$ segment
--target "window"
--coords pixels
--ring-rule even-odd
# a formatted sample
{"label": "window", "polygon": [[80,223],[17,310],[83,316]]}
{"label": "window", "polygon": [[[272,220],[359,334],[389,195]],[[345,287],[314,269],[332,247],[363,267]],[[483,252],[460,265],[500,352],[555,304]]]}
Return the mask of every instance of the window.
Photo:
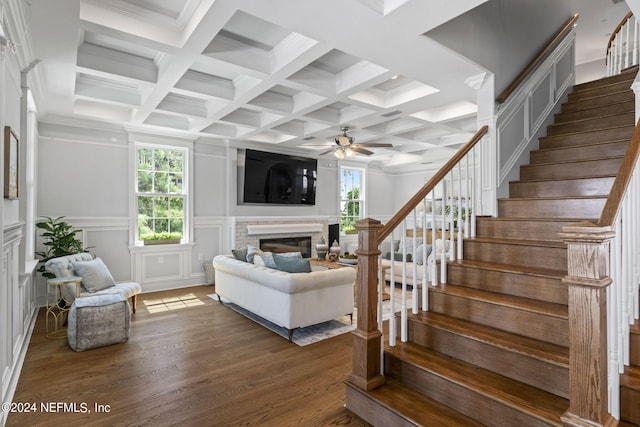
{"label": "window", "polygon": [[136,169],[137,179],[136,197],[137,209],[137,240],[142,240],[164,238],[184,238],[185,212],[187,192],[185,182],[186,150],[156,146],[141,146],[136,147],[137,155]]}
{"label": "window", "polygon": [[364,195],[363,182],[364,170],[352,168],[341,168],[340,173],[340,231],[346,233],[352,233],[356,231],[355,226],[355,222],[363,217],[364,211]]}

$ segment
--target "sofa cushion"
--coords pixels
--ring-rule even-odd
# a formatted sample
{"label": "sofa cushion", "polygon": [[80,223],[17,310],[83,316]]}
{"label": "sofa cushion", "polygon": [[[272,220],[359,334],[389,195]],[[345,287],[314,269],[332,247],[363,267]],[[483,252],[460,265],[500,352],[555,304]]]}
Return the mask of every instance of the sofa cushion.
{"label": "sofa cushion", "polygon": [[[393,257],[395,262],[396,261],[403,261],[403,253],[401,252],[394,252]],[[407,252],[406,257],[406,262],[412,262],[412,254]],[[384,258],[390,260],[391,258],[391,252],[387,252],[383,257]]]}
{"label": "sofa cushion", "polygon": [[[432,245],[430,244],[421,244],[417,247],[415,255],[413,258],[418,265],[422,265],[424,260],[424,258],[428,258],[432,251]],[[426,256],[425,254],[426,251]]]}
{"label": "sofa cushion", "polygon": [[254,264],[256,265],[263,266],[276,269],[277,267],[273,258],[273,256],[272,252],[263,252],[263,254],[261,255],[255,255],[254,258]]}
{"label": "sofa cushion", "polygon": [[258,255],[262,256],[264,252],[260,249],[251,245],[248,245],[247,248],[246,262],[253,263],[254,261],[254,255]]}
{"label": "sofa cushion", "polygon": [[97,291],[115,286],[115,281],[105,264],[98,256],[95,260],[88,261],[72,262],[73,267],[77,275],[81,277],[84,286],[86,290],[92,293]]}
{"label": "sofa cushion", "polygon": [[49,259],[45,264],[45,270],[48,272],[53,274],[57,277],[68,277],[77,275],[72,266],[72,262],[83,261],[89,261],[93,259],[93,254],[86,252],[83,252],[75,254]]}
{"label": "sofa cushion", "polygon": [[248,250],[247,246],[246,246],[239,249],[232,249],[232,253],[235,259],[242,261],[246,261],[247,257],[247,250]]}
{"label": "sofa cushion", "polygon": [[282,254],[273,254],[273,258],[275,262],[277,269],[281,271],[292,273],[307,273],[311,272],[311,268],[309,260],[304,259],[295,257],[280,255]]}

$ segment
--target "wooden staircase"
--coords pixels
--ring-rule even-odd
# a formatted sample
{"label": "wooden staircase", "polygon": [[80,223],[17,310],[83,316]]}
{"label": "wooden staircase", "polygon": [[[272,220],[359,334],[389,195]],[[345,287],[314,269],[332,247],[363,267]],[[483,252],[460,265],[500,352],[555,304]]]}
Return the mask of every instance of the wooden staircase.
{"label": "wooden staircase", "polygon": [[[583,220],[595,220],[599,217],[634,130],[634,93],[629,89],[638,68],[620,75],[576,86],[535,151],[531,152],[529,165],[521,166],[520,181],[510,182],[510,198],[498,200],[498,218],[477,218],[477,238],[464,240],[464,261],[448,262],[448,283],[429,289],[429,311],[409,315],[408,342],[391,347],[385,344],[384,385],[367,393],[347,381],[347,407],[371,424],[383,426],[401,425],[452,426],[488,425],[497,426],[560,426],[563,413],[569,408],[569,361],[567,287],[561,280],[567,273],[567,248],[558,234],[563,226]],[[640,425],[640,325],[632,327],[632,364],[621,380],[621,425]]]}

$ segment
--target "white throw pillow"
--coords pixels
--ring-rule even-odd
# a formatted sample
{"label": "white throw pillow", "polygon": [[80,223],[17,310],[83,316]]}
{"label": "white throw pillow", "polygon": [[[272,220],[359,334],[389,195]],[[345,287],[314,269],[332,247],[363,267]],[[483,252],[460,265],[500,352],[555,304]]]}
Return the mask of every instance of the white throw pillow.
{"label": "white throw pillow", "polygon": [[102,260],[98,257],[90,261],[72,262],[72,265],[77,275],[82,278],[83,285],[87,291],[93,293],[116,285],[115,281],[108,269]]}
{"label": "white throw pillow", "polygon": [[249,245],[248,244],[247,249],[246,261],[250,263],[254,263],[254,255],[258,255],[262,256],[264,252],[260,249],[256,247]]}

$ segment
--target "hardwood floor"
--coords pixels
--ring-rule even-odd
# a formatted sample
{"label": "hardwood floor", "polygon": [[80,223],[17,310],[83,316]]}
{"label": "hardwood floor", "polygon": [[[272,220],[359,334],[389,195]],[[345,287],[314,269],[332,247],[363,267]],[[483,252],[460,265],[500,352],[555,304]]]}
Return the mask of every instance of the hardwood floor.
{"label": "hardwood floor", "polygon": [[[369,426],[365,422],[344,408],[345,386],[343,382],[350,373],[352,360],[351,334],[346,334],[304,347],[293,344],[207,297],[215,289],[211,286],[199,286],[184,289],[139,295],[136,315],[132,316],[130,339],[124,343],[77,353],[68,348],[66,340],[45,339],[43,310],[39,314],[14,398],[14,402],[36,404],[36,413],[9,413],[6,426],[45,425],[85,426],[90,425],[137,426],[191,425],[320,426],[326,425]],[[75,404],[77,408],[48,404],[59,411],[46,413],[41,405],[49,402]],[[96,412],[96,405],[102,405],[103,412]]]}

